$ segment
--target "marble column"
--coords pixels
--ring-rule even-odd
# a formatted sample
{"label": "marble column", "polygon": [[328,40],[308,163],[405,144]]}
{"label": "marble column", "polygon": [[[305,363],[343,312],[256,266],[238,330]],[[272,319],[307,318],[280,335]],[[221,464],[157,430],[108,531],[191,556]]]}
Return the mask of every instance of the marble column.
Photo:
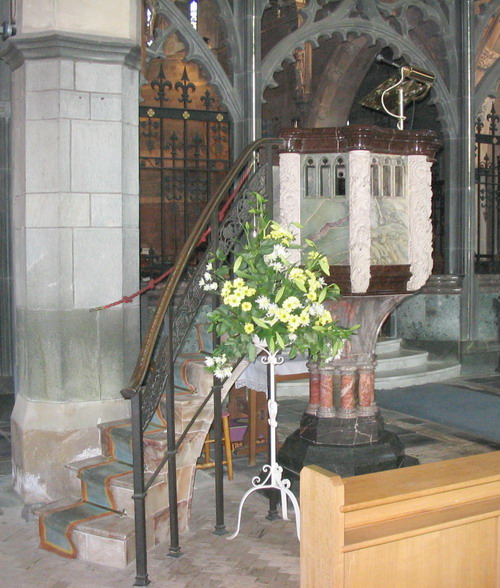
{"label": "marble column", "polygon": [[338,412],[338,416],[342,418],[352,418],[356,417],[356,399],[355,395],[356,373],[356,366],[352,365],[341,365],[340,370],[341,381],[340,398],[340,406]]}
{"label": "marble column", "polygon": [[332,418],[335,416],[334,397],[334,376],[335,368],[330,365],[319,365],[319,381],[320,405],[317,411],[317,416],[321,418]]}
{"label": "marble column", "polygon": [[373,355],[371,355],[358,362],[357,366],[358,378],[358,416],[374,416],[377,412],[377,407],[375,401],[375,368],[377,363],[374,359]]}
{"label": "marble column", "polygon": [[309,370],[309,401],[306,409],[306,413],[312,415],[316,415],[320,407],[321,389],[321,382],[318,362],[307,362],[307,366]]}
{"label": "marble column", "polygon": [[[100,6],[92,0],[78,8],[78,23],[72,16],[70,0],[61,0],[67,9],[52,13],[47,4],[24,3],[18,36],[11,38],[2,56],[12,69],[13,170],[12,193],[17,366],[16,401],[12,419],[13,470],[16,488],[26,502],[48,501],[66,494],[69,476],[64,464],[100,453],[98,423],[122,418],[128,414],[128,405],[119,394],[131,374],[139,346],[139,307],[137,302],[97,313],[90,310],[134,292],[138,286],[138,116],[139,46],[138,3],[113,0],[114,17],[108,21],[94,18]],[[36,30],[41,21],[54,30]]]}

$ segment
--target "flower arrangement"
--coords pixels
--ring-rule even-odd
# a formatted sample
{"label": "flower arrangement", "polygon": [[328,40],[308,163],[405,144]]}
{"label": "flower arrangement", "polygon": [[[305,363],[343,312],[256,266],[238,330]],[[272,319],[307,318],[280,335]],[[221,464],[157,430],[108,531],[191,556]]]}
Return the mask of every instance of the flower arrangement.
{"label": "flower arrangement", "polygon": [[[246,223],[244,227],[246,242],[231,267],[226,264],[224,255],[220,250],[209,264],[200,284],[205,291],[218,292],[223,303],[208,315],[210,322],[209,330],[226,337],[206,360],[206,367],[221,379],[229,377],[232,371],[231,362],[245,356],[253,363],[260,348],[266,348],[272,354],[288,348],[288,356],[292,359],[299,353],[308,353],[313,361],[328,361],[341,353],[345,342],[357,327],[345,328],[338,326],[327,309],[322,305],[325,300],[337,299],[340,294],[339,287],[333,283],[326,284],[325,276],[329,276],[329,265],[326,257],[319,252],[312,241],[307,240],[305,246],[294,244],[295,237],[292,233],[267,217],[265,213],[265,198],[254,192],[255,204],[251,212],[254,216],[254,224]],[[300,250],[302,261],[301,265],[290,262],[291,250]]]}

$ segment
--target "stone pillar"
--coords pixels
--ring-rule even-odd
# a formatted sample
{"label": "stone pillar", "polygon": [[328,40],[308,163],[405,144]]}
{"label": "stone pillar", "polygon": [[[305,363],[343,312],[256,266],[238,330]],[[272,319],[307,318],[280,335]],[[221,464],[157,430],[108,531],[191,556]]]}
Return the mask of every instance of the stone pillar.
{"label": "stone pillar", "polygon": [[60,0],[57,11],[49,2],[21,2],[19,34],[10,40],[3,56],[12,68],[13,170],[12,196],[13,210],[17,367],[16,402],[12,418],[13,468],[16,488],[27,503],[57,499],[67,492],[67,462],[100,453],[97,423],[126,417],[129,407],[119,394],[131,374],[139,346],[139,302],[99,312],[89,310],[116,300],[138,289],[138,95],[139,39],[138,0],[111,0],[108,4],[92,0],[82,3]]}
{"label": "stone pillar", "polygon": [[9,187],[10,159],[9,155],[11,107],[10,100],[10,72],[8,66],[0,60],[0,393],[13,393],[13,373],[14,369],[13,336],[11,244],[10,235],[10,200]]}

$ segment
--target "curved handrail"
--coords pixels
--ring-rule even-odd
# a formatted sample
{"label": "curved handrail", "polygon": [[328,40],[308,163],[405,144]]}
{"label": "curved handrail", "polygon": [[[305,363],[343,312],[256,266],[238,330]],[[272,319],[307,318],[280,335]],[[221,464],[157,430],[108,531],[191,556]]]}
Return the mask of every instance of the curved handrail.
{"label": "curved handrail", "polygon": [[251,143],[240,155],[233,165],[226,178],[219,188],[215,196],[208,202],[180,253],[157,307],[144,339],[135,368],[128,385],[129,389],[137,390],[143,384],[166,313],[185,268],[203,233],[204,229],[213,213],[217,210],[237,176],[242,172],[249,159],[257,149],[265,145],[273,145],[278,147],[284,145],[284,139],[264,138]]}

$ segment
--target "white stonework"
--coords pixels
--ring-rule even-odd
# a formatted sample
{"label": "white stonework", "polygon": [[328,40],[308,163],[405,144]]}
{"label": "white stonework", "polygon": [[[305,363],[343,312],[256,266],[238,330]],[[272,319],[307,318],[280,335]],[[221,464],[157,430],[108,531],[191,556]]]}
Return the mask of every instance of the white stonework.
{"label": "white stonework", "polygon": [[371,274],[370,269],[371,252],[370,215],[371,190],[370,185],[370,160],[371,154],[367,151],[356,150],[349,152],[348,194],[349,198],[349,238],[351,281],[352,292],[358,294],[365,293],[369,286]]}
{"label": "white stonework", "polygon": [[[300,222],[301,196],[301,168],[300,164],[301,158],[300,154],[290,153],[282,153],[280,156],[280,184],[279,207],[279,221],[284,227],[289,227],[300,241],[300,230],[295,227],[289,226],[293,223]],[[300,261],[300,255],[298,251],[293,251],[290,261],[295,263]]]}
{"label": "white stonework", "polygon": [[415,155],[408,157],[409,220],[409,252],[411,277],[407,284],[407,290],[412,291],[418,290],[425,284],[431,273],[433,264],[432,255],[432,226],[431,215],[432,209],[431,162],[427,161],[425,156]]}

